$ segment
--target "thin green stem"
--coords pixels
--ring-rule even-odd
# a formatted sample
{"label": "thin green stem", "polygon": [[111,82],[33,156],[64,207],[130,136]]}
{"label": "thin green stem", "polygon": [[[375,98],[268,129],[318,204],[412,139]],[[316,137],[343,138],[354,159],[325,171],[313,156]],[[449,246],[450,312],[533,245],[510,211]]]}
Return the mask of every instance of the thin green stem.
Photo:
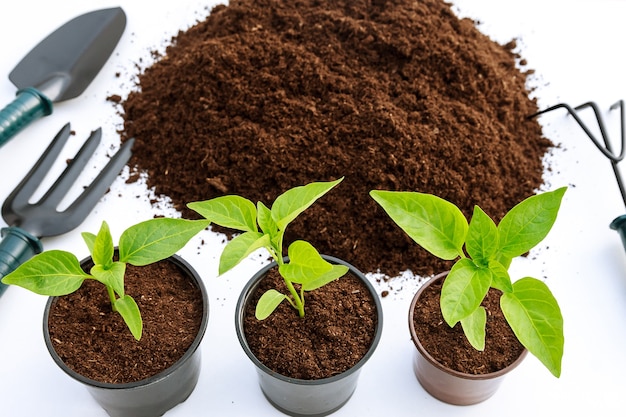
{"label": "thin green stem", "polygon": [[296,305],[292,299],[293,298],[287,297],[285,298],[292,307],[297,310],[297,306]]}
{"label": "thin green stem", "polygon": [[304,312],[304,306],[303,297],[302,300],[291,282],[286,279],[284,279],[286,285],[288,289],[292,296],[293,303],[294,303],[296,308],[298,311],[300,317],[304,317],[305,313]]}
{"label": "thin green stem", "polygon": [[115,298],[115,293],[112,287],[108,286],[106,286],[108,294],[109,295],[113,311],[116,312],[117,310],[115,306],[116,296]]}
{"label": "thin green stem", "polygon": [[282,253],[282,249],[280,245],[282,245],[282,238],[281,238],[278,245],[271,244],[271,242],[269,246],[266,246],[266,248],[274,260],[279,266],[284,264]]}
{"label": "thin green stem", "polygon": [[[298,312],[300,317],[304,317],[304,295],[300,296],[293,285],[292,282],[283,277],[285,284],[291,295],[291,298],[288,299],[290,303]],[[283,255],[282,257],[283,232],[278,232],[281,233],[278,239],[276,246],[272,245],[272,247],[268,249],[279,267],[284,264]]]}

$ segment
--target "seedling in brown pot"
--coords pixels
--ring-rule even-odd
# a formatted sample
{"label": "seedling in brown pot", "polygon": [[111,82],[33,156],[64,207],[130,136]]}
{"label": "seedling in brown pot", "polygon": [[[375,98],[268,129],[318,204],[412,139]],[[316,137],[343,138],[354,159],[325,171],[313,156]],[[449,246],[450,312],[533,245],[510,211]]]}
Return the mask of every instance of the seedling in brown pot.
{"label": "seedling in brown pot", "polygon": [[544,239],[554,224],[566,187],[532,196],[517,205],[506,214],[497,226],[489,216],[476,205],[469,224],[459,208],[445,200],[433,195],[414,192],[371,191],[370,195],[386,212],[396,224],[421,246],[432,254],[444,260],[457,259],[446,278],[442,289],[440,305],[445,322],[451,327],[460,322],[466,336],[471,345],[478,350],[484,350],[485,340],[486,313],[481,304],[491,286],[501,291],[500,308],[519,341],[548,368],[553,375],[560,376],[564,342],[563,329],[563,320],[558,303],[544,282],[536,278],[526,277],[512,282],[508,270],[513,258],[525,254]]}
{"label": "seedling in brown pot", "polygon": [[[220,258],[219,271],[220,275],[230,270],[253,252],[264,247],[278,265],[279,271],[290,294],[288,296],[274,289],[270,289],[262,295],[256,307],[255,316],[261,321],[269,316],[285,299],[297,310],[300,317],[304,317],[305,292],[314,290],[345,275],[349,269],[345,266],[332,264],[323,259],[316,249],[308,242],[301,240],[295,241],[288,246],[289,259],[286,263],[283,256],[283,241],[286,228],[294,219],[335,186],[342,181],[344,177],[331,182],[315,182],[290,189],[277,197],[270,209],[260,201],[256,205],[246,198],[235,195],[228,195],[205,201],[189,203],[188,207],[212,222],[223,227],[237,230],[243,232],[227,244]],[[300,286],[298,291],[294,283]]]}
{"label": "seedling in brown pot", "polygon": [[113,310],[119,313],[127,325],[132,334],[137,340],[141,339],[143,324],[139,309],[134,299],[124,291],[124,280],[126,265],[143,266],[168,258],[184,247],[187,242],[210,223],[205,220],[194,220],[163,218],[155,218],[131,226],[122,233],[118,244],[119,260],[114,259],[115,249],[108,224],[103,222],[97,235],[85,232],[82,236],[89,249],[94,265],[88,274],[83,270],[77,257],[72,253],[60,250],[45,251],[30,259],[2,279],[2,283],[20,286],[40,295],[53,296],[63,296],[78,290],[86,279],[93,279],[106,286]]}

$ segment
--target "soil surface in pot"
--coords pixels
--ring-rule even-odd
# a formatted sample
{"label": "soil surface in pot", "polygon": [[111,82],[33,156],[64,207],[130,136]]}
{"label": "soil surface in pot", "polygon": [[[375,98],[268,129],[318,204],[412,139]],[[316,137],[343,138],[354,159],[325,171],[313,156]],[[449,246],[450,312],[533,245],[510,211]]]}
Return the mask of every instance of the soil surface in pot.
{"label": "soil surface in pot", "polygon": [[285,300],[271,316],[261,322],[254,317],[256,302],[267,289],[275,288],[284,293],[288,293],[283,281],[276,269],[272,269],[261,282],[244,311],[244,334],[253,354],[270,369],[282,375],[294,378],[309,380],[325,378],[339,374],[353,367],[368,351],[374,338],[377,324],[376,306],[368,289],[357,277],[349,273],[343,277],[314,291],[305,293],[305,316],[301,319],[296,310]]}
{"label": "soil surface in pot", "polygon": [[381,272],[393,277],[408,269],[423,277],[451,267],[422,250],[395,225],[367,194],[373,189],[431,192],[455,203],[469,217],[476,203],[497,221],[513,206],[534,193],[543,183],[543,157],[553,144],[543,137],[538,120],[526,118],[539,110],[527,87],[528,67],[516,51],[516,41],[500,45],[481,33],[470,19],[459,19],[444,0],[420,0],[380,1],[360,0],[318,1],[237,0],[215,7],[207,18],[172,39],[163,56],[137,74],[137,89],[124,98],[115,94],[108,99],[121,104],[123,119],[122,140],[135,137],[131,166],[148,174],[147,183],[159,195],[168,196],[184,216],[193,216],[185,204],[233,193],[269,204],[286,189],[315,181],[329,181],[345,175],[345,180],[288,226],[285,244],[304,236],[322,253],[333,253],[366,272]]}
{"label": "soil surface in pot", "polygon": [[415,307],[414,318],[415,330],[423,346],[433,358],[450,369],[469,374],[485,374],[497,371],[504,368],[516,360],[523,353],[524,348],[515,336],[499,307],[500,291],[491,288],[482,304],[487,311],[486,339],[484,352],[478,351],[471,346],[465,336],[460,324],[451,329],[442,317],[440,306],[440,295],[443,281],[432,284],[423,291]]}
{"label": "soil surface in pot", "polygon": [[48,323],[50,335],[55,350],[66,365],[81,375],[97,381],[109,383],[125,383],[138,381],[155,375],[169,367],[182,357],[194,340],[200,328],[203,316],[202,293],[176,265],[164,261],[142,267],[127,266],[125,285],[126,293],[132,296],[138,304],[143,320],[143,334],[140,341],[136,341],[119,314],[113,312],[105,286],[93,280],[86,280],[78,291],[67,296],[59,297],[52,307]]}

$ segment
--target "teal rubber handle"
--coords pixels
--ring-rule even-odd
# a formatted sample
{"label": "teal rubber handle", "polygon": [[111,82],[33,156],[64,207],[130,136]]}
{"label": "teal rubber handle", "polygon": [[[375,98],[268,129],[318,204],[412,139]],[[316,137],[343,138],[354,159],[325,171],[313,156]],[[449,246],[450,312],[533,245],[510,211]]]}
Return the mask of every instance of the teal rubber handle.
{"label": "teal rubber handle", "polygon": [[29,87],[18,91],[15,100],[0,111],[0,147],[10,140],[16,134],[31,122],[43,117],[51,114],[53,109],[52,101],[35,88]]}
{"label": "teal rubber handle", "polygon": [[[16,269],[19,266],[35,255],[42,252],[43,248],[39,239],[29,233],[18,227],[10,227],[1,229],[2,242],[0,240],[0,279]],[[8,286],[0,282],[0,297]]]}

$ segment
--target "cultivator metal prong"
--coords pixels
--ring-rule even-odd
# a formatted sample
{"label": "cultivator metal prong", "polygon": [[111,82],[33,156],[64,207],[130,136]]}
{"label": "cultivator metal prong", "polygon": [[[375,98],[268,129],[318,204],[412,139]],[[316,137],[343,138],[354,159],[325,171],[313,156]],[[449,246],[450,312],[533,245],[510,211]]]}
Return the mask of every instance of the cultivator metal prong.
{"label": "cultivator metal prong", "polygon": [[[619,170],[618,163],[623,160],[626,154],[625,139],[625,126],[624,103],[622,99],[610,106],[610,111],[619,108],[620,112],[621,128],[621,149],[619,154],[616,154],[613,149],[600,112],[596,102],[587,102],[573,108],[565,103],[555,105],[529,116],[529,118],[535,117],[560,108],[565,108],[587,135],[598,149],[610,160],[614,173],[622,198],[624,204],[626,207],[626,188]],[[603,143],[601,143],[584,123],[576,112],[587,108],[591,108],[593,112],[599,128]]]}

